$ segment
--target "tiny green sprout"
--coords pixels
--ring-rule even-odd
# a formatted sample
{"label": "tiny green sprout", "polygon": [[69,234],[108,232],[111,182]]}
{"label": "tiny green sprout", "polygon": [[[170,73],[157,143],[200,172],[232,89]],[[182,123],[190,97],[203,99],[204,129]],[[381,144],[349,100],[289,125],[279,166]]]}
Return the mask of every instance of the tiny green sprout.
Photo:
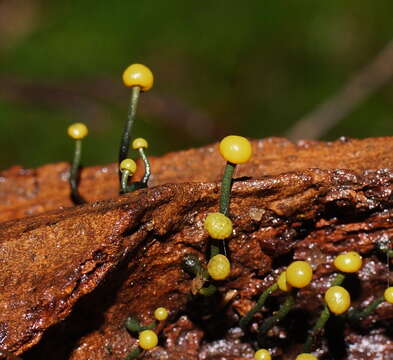
{"label": "tiny green sprout", "polygon": [[79,193],[78,188],[78,175],[81,161],[82,149],[82,139],[88,135],[88,129],[86,125],[82,123],[74,123],[68,127],[67,132],[70,137],[75,140],[75,147],[73,160],[70,171],[69,180],[70,185],[71,189],[71,197],[74,203],[81,204],[85,202]]}
{"label": "tiny green sprout", "polygon": [[131,96],[127,122],[126,123],[124,128],[119,151],[119,164],[128,157],[128,153],[131,139],[131,132],[135,117],[140,94],[141,91],[148,91],[153,85],[154,78],[150,69],[143,65],[139,64],[132,64],[123,72],[123,81],[126,86],[131,88]]}
{"label": "tiny green sprout", "polygon": [[132,145],[133,149],[138,151],[141,158],[144,163],[145,168],[145,172],[143,177],[141,181],[145,188],[146,187],[151,174],[151,168],[150,163],[145,153],[144,149],[148,148],[148,142],[143,138],[137,138],[133,141]]}

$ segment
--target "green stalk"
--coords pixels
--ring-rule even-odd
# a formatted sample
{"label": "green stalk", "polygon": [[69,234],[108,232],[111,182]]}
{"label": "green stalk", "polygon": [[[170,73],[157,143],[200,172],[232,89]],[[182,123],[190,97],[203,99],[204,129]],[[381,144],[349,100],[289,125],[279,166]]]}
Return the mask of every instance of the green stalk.
{"label": "green stalk", "polygon": [[330,287],[335,286],[340,286],[343,282],[345,279],[345,275],[341,273],[338,273],[335,278],[332,282],[330,286]]}
{"label": "green stalk", "polygon": [[330,316],[330,312],[326,304],[313,328],[309,334],[303,347],[303,352],[308,353],[310,352],[315,338],[319,333],[325,326],[326,323]]}
{"label": "green stalk", "polygon": [[134,349],[123,359],[126,360],[131,360],[137,358],[141,353],[141,349],[138,347]]}
{"label": "green stalk", "polygon": [[289,294],[286,298],[285,302],[280,307],[278,311],[272,316],[266,319],[262,324],[262,325],[259,330],[258,338],[258,342],[262,344],[262,338],[267,331],[277,323],[285,317],[295,304],[295,300],[293,295]]}
{"label": "green stalk", "polygon": [[210,258],[211,258],[219,254],[220,253],[219,246],[215,245],[211,245],[210,250]]}
{"label": "green stalk", "polygon": [[147,184],[151,174],[151,170],[150,163],[145,153],[143,148],[139,148],[138,150],[140,155],[144,163],[145,171],[143,178],[141,182],[147,186]]}
{"label": "green stalk", "polygon": [[119,152],[119,156],[118,160],[119,164],[128,157],[128,153],[130,145],[131,136],[131,132],[135,117],[139,98],[140,92],[140,86],[133,86],[131,92],[131,96],[129,110],[128,114],[128,118],[123,131]]}
{"label": "green stalk", "polygon": [[[308,353],[310,352],[316,336],[321,332],[330,316],[330,312],[327,306],[328,305],[325,305],[320,315],[320,316],[312,329],[309,333],[305,343],[303,347],[303,352]],[[334,286],[338,286],[342,284],[345,279],[345,275],[341,273],[338,273],[335,278],[330,285],[330,287]]]}
{"label": "green stalk", "polygon": [[352,310],[352,311],[348,313],[348,316],[349,320],[355,321],[359,321],[368,316],[383,302],[384,302],[384,297],[382,296],[377,298],[362,310]]}
{"label": "green stalk", "polygon": [[229,162],[227,162],[224,173],[221,186],[220,204],[219,211],[223,214],[227,216],[228,212],[231,192],[232,178],[236,166],[237,165]]}
{"label": "green stalk", "polygon": [[270,295],[279,288],[276,281],[275,283],[265,290],[260,296],[255,306],[240,320],[239,325],[242,329],[245,329],[246,327],[252,319],[255,314],[260,311],[269,295]]}
{"label": "green stalk", "polygon": [[69,182],[71,187],[71,197],[74,203],[79,204],[85,203],[83,199],[80,195],[78,189],[78,177],[79,169],[81,161],[82,147],[82,140],[78,138],[75,142],[75,147],[74,156],[70,172]]}
{"label": "green stalk", "polygon": [[121,173],[121,179],[120,190],[120,194],[124,194],[128,192],[127,189],[128,180],[130,173],[130,171],[126,170],[122,170]]}

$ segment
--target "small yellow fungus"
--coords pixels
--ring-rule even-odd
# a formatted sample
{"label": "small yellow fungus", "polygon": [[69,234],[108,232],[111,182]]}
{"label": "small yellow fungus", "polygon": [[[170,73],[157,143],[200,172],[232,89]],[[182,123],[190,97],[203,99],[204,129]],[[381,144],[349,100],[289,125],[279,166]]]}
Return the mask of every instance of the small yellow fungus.
{"label": "small yellow fungus", "polygon": [[143,138],[137,138],[133,140],[132,144],[132,148],[136,150],[142,148],[148,148],[148,142]]}
{"label": "small yellow fungus", "polygon": [[230,273],[230,263],[227,257],[221,254],[220,254],[213,256],[209,261],[207,267],[208,272],[212,279],[217,280],[223,280],[227,278]]}
{"label": "small yellow fungus", "polygon": [[231,135],[226,137],[220,142],[219,146],[219,150],[224,159],[229,162],[235,164],[239,164],[247,162],[251,158],[252,154],[252,149],[251,144],[248,139],[240,136]]}
{"label": "small yellow fungus", "polygon": [[154,81],[154,77],[150,69],[144,65],[140,64],[132,64],[124,71],[123,76],[123,82],[125,86],[130,87],[139,86],[142,91],[147,91],[151,89]]}
{"label": "small yellow fungus", "polygon": [[265,349],[260,349],[255,352],[254,357],[255,360],[271,360],[271,355],[269,351]]}
{"label": "small yellow fungus", "polygon": [[326,291],[325,296],[325,301],[328,307],[331,312],[338,315],[344,313],[349,307],[351,302],[350,295],[346,289],[340,286],[332,286]]}
{"label": "small yellow fungus", "polygon": [[393,304],[393,287],[388,287],[384,292],[384,298],[388,303]]}
{"label": "small yellow fungus", "polygon": [[154,316],[157,320],[161,321],[166,320],[169,314],[167,309],[163,307],[157,307],[154,312]]}
{"label": "small yellow fungus", "polygon": [[120,170],[123,171],[128,171],[132,174],[134,174],[136,171],[137,166],[136,165],[135,161],[131,159],[124,159],[120,164]]}
{"label": "small yellow fungus", "polygon": [[296,358],[296,360],[319,360],[314,355],[307,353],[301,353],[303,354],[299,354]]}
{"label": "small yellow fungus", "polygon": [[204,227],[209,234],[213,239],[217,239],[222,240],[228,238],[232,233],[233,228],[232,227],[232,221],[228,217],[221,213],[217,212],[213,213],[209,213],[206,218],[204,222]]}
{"label": "small yellow fungus", "polygon": [[335,267],[339,270],[346,273],[352,273],[356,272],[361,268],[362,264],[362,258],[359,254],[359,253],[352,251],[338,255],[335,259],[334,262]]}
{"label": "small yellow fungus", "polygon": [[288,284],[296,288],[302,288],[306,286],[311,282],[313,273],[312,269],[309,263],[305,261],[293,261],[288,267],[286,271],[286,279]]}
{"label": "small yellow fungus", "polygon": [[139,345],[142,349],[147,350],[154,348],[158,343],[158,338],[155,332],[151,330],[144,330],[139,333]]}
{"label": "small yellow fungus", "polygon": [[88,129],[86,125],[82,123],[75,123],[71,125],[70,125],[67,130],[68,135],[73,139],[78,140],[82,139],[88,135]]}
{"label": "small yellow fungus", "polygon": [[278,284],[279,289],[285,292],[291,291],[292,287],[287,281],[286,271],[283,271],[280,275],[277,281],[277,286]]}

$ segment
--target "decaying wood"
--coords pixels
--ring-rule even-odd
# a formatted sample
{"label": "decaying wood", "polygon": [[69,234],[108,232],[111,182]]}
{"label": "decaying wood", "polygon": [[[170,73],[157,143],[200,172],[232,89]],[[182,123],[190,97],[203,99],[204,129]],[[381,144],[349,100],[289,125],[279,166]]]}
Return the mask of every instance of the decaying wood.
{"label": "decaying wood", "polygon": [[[169,322],[160,325],[166,340],[157,348],[145,354],[145,358],[194,359],[252,359],[252,345],[241,337],[221,339],[226,347],[205,339],[208,329],[178,315],[190,315],[189,308],[192,278],[181,269],[181,260],[185,253],[195,253],[204,262],[209,240],[203,228],[203,220],[208,212],[217,211],[221,176],[224,165],[214,146],[152,158],[153,171],[152,188],[117,197],[117,174],[114,166],[87,168],[82,172],[81,191],[86,200],[97,202],[71,207],[66,179],[67,164],[49,165],[32,172],[15,168],[2,173],[0,185],[1,212],[3,219],[20,218],[0,223],[0,345],[5,350],[20,354],[37,344],[24,355],[24,359],[123,359],[136,341],[124,328],[124,320],[133,314],[143,323],[150,322],[156,306],[165,306],[172,312]],[[387,276],[385,260],[375,249],[377,243],[390,240],[393,229],[393,173],[388,169],[393,159],[393,138],[381,138],[323,143],[306,142],[296,145],[282,139],[270,139],[253,142],[255,154],[251,163],[239,166],[234,183],[230,211],[234,224],[234,234],[228,242],[232,266],[231,277],[220,285],[220,292],[231,306],[223,306],[219,300],[206,315],[207,320],[217,313],[226,320],[224,328],[235,327],[239,317],[249,310],[262,290],[271,283],[292,257],[311,261],[315,271],[313,284],[298,293],[297,306],[314,318],[321,307],[320,295],[326,290],[334,270],[331,264],[335,254],[348,249],[359,251],[366,260],[360,273],[355,306],[364,306],[386,287]],[[383,303],[374,314],[358,326],[368,329],[371,324],[382,324],[366,334],[350,328],[343,336],[351,345],[347,350],[347,359],[370,359],[375,349],[389,357],[392,352],[392,341],[383,324],[393,319],[393,306]],[[280,334],[290,342],[285,353],[277,346],[274,351],[284,359],[293,358],[290,335]],[[328,343],[321,341],[321,352],[328,351]],[[364,352],[355,351],[357,345],[363,345]],[[259,324],[261,316],[253,320]]]}

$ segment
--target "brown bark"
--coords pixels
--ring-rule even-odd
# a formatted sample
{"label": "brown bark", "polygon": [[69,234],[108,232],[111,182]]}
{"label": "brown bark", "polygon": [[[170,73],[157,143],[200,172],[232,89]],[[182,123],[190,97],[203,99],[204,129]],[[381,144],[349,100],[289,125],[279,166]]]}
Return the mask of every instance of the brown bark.
{"label": "brown bark", "polygon": [[[165,328],[161,346],[145,354],[145,358],[194,359],[233,359],[252,358],[252,344],[233,330],[210,339],[217,329],[208,324],[217,322],[221,331],[235,327],[239,317],[248,311],[263,288],[268,287],[291,258],[306,259],[312,263],[315,271],[313,284],[297,294],[297,308],[314,319],[323,305],[318,295],[325,291],[334,270],[331,264],[335,254],[348,249],[359,251],[366,260],[358,278],[349,279],[348,285],[356,288],[355,306],[364,305],[383,291],[388,276],[384,259],[375,252],[376,243],[392,235],[393,174],[387,168],[392,161],[391,138],[331,142],[294,145],[280,138],[253,142],[255,154],[251,163],[239,166],[233,188],[230,215],[234,222],[234,234],[228,242],[232,266],[231,278],[219,284],[219,292],[230,306],[224,306],[219,297],[202,307],[190,301],[192,278],[181,269],[181,260],[185,253],[195,253],[204,262],[209,240],[203,228],[203,220],[208,212],[218,210],[219,180],[224,165],[216,152],[215,146],[171,154],[152,160],[154,187],[116,198],[117,175],[114,167],[88,168],[82,173],[81,192],[89,201],[114,198],[71,208],[65,174],[68,170],[65,164],[52,165],[33,171],[11,170],[3,173],[0,184],[1,212],[5,218],[18,217],[31,213],[41,214],[0,224],[1,273],[0,278],[0,344],[3,349],[20,354],[36,344],[45,333],[43,341],[26,354],[26,359],[123,359],[136,340],[124,329],[124,320],[132,314],[145,323],[152,321],[152,313],[157,306],[167,306],[172,316],[160,329]],[[361,344],[372,355],[372,341],[379,344],[379,354],[391,355],[391,340],[384,324],[393,318],[392,305],[382,304],[373,315],[360,325],[364,330],[372,324],[381,324],[365,336],[348,326],[342,336],[352,345],[346,350],[348,359],[371,359],[354,348]],[[284,359],[292,358],[301,341],[291,339],[290,327],[282,326],[281,335],[288,343],[283,347],[275,344],[274,351]],[[319,344],[322,352],[329,348],[325,340]],[[261,323],[261,314],[253,319],[256,324]],[[192,321],[177,317],[185,313]],[[70,208],[45,212],[62,206]],[[268,338],[277,339],[273,332]]]}

